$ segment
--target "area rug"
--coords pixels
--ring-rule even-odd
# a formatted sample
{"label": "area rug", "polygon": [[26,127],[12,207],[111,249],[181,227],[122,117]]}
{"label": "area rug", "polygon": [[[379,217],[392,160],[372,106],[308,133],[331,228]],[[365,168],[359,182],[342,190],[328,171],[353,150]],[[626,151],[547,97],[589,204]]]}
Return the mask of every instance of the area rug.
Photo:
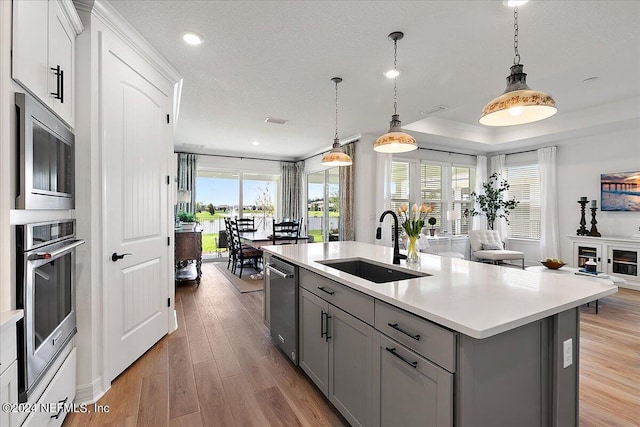
{"label": "area rug", "polygon": [[[241,293],[260,291],[264,289],[263,279],[251,279],[252,275],[256,275],[258,272],[252,268],[244,267],[242,278],[240,278],[236,275],[232,274],[231,271],[226,268],[227,263],[216,262],[207,264],[214,266],[215,270],[223,276]],[[239,274],[239,269],[237,271]]]}

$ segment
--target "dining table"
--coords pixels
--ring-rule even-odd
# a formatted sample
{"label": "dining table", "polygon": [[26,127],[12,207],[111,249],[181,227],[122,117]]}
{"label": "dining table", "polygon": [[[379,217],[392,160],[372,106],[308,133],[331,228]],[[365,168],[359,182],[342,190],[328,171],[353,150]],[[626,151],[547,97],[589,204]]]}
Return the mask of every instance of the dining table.
{"label": "dining table", "polygon": [[[257,230],[255,231],[240,231],[239,233],[240,239],[243,244],[247,244],[256,247],[271,245],[273,244],[272,232],[268,230]],[[308,243],[308,236],[299,235],[297,239],[297,243]],[[284,236],[280,236],[277,240],[280,242],[289,240]],[[295,236],[291,236],[290,240],[295,242]]]}

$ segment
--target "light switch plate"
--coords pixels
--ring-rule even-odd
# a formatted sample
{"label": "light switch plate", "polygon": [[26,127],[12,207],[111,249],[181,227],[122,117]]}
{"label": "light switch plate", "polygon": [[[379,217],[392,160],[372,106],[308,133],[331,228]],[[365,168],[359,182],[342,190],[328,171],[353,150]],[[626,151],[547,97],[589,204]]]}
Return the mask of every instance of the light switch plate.
{"label": "light switch plate", "polygon": [[573,361],[572,352],[572,338],[568,339],[563,342],[563,368],[566,368],[572,365]]}

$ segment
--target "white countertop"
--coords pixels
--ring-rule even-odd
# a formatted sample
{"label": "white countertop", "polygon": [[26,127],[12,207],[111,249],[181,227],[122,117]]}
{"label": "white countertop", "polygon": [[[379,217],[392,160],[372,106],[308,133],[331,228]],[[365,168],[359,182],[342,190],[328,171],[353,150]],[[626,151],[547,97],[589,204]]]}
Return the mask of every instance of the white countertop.
{"label": "white countertop", "polygon": [[0,312],[0,329],[4,329],[5,325],[8,326],[15,323],[20,320],[23,316],[23,310],[12,310],[10,311],[4,311]]}
{"label": "white countertop", "polygon": [[[360,258],[392,264],[393,248],[355,242],[329,242],[295,245],[265,246],[261,249],[307,269],[456,331],[475,338],[486,338],[567,310],[617,292],[617,287],[602,281],[574,275],[548,274],[486,264],[428,254],[421,254],[421,266],[415,269],[432,276],[380,284],[368,281],[321,264],[315,261],[343,258]],[[407,269],[406,262],[402,259],[400,268]]]}

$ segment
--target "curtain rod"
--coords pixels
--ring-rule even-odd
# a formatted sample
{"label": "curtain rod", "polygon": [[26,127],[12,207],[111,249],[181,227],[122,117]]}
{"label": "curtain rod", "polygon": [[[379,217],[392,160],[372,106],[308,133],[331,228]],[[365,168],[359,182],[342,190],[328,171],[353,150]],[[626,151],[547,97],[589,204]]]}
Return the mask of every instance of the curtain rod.
{"label": "curtain rod", "polygon": [[463,153],[447,150],[437,149],[434,148],[418,147],[418,150],[426,150],[440,152],[450,154],[455,154],[464,155],[468,156],[477,157],[477,154],[473,154]]}
{"label": "curtain rod", "polygon": [[200,153],[180,151],[174,151],[175,154],[192,154],[205,156],[216,157],[229,158],[254,160],[268,161],[277,162],[281,162],[294,163],[297,161],[285,160],[265,159],[261,158],[242,156],[223,155],[217,154],[212,154]]}

